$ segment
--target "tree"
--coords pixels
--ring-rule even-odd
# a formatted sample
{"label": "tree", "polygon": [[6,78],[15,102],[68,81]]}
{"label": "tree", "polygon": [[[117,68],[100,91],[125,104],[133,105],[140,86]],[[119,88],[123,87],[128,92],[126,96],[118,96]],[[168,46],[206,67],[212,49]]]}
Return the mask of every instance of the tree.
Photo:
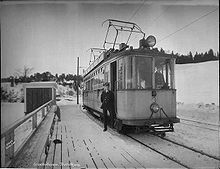
{"label": "tree", "polygon": [[42,81],[42,75],[39,73],[35,73],[34,76],[35,81]]}
{"label": "tree", "polygon": [[191,50],[188,55],[187,63],[188,62],[189,63],[193,63],[193,56]]}
{"label": "tree", "polygon": [[60,76],[59,74],[59,82],[63,83],[65,78],[65,74],[63,72]]}
{"label": "tree", "polygon": [[15,73],[15,75],[19,77],[20,78],[22,82],[27,82],[28,76],[31,72],[32,72],[33,68],[30,68],[26,66],[25,65],[23,69],[18,69]]}
{"label": "tree", "polygon": [[58,82],[58,74],[57,73],[55,74],[56,82]]}
{"label": "tree", "polygon": [[74,80],[74,78],[73,74],[67,74],[65,78],[66,81]]}
{"label": "tree", "polygon": [[43,72],[41,76],[42,76],[42,81],[50,81],[54,80],[54,76],[49,72],[47,71],[48,72]]}
{"label": "tree", "polygon": [[[72,80],[74,80],[74,84],[73,87],[76,92],[77,88],[77,87],[81,87],[80,86],[83,80],[83,77],[80,75],[76,76],[78,75],[74,75],[74,79]],[[77,85],[78,83],[78,86]]]}
{"label": "tree", "polygon": [[160,53],[165,54],[165,52],[161,47],[160,52]]}

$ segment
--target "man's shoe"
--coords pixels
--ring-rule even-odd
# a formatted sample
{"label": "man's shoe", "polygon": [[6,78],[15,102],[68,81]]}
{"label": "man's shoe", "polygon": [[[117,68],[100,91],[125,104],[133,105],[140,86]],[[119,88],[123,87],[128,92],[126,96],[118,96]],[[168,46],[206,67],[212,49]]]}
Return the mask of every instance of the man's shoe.
{"label": "man's shoe", "polygon": [[103,132],[107,131],[107,129],[106,127],[103,131]]}

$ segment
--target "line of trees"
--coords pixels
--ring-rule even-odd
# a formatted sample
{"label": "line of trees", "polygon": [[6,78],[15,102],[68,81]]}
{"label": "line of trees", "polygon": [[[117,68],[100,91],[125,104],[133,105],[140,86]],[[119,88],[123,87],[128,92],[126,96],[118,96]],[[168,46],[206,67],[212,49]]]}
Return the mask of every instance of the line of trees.
{"label": "line of trees", "polygon": [[192,52],[188,52],[190,53],[187,55],[179,55],[178,53],[174,54],[173,53],[172,51],[172,54],[177,58],[176,61],[177,64],[181,64],[194,63],[198,63],[202,62],[211,61],[219,60],[219,52],[218,52],[215,54],[211,48],[209,51],[204,53],[198,53],[197,51],[193,57]]}
{"label": "line of trees", "polygon": [[[27,73],[21,72],[19,73],[21,74],[14,73],[17,74],[14,78],[14,76],[11,76],[7,78],[3,78],[2,77],[1,82],[11,82],[11,86],[13,86],[13,84],[24,83],[34,82],[49,81],[55,81],[59,84],[64,86],[68,85],[76,90],[77,84],[80,86],[83,80],[83,78],[80,74],[79,76],[71,74],[67,74],[63,73],[59,75],[59,74],[54,75],[48,71],[47,72],[39,73],[35,73],[29,76],[28,75]],[[25,67],[24,71],[26,71],[27,67]],[[31,69],[29,68],[28,68],[29,70]]]}
{"label": "line of trees", "polygon": [[[219,60],[219,52],[216,53],[216,55],[212,49],[208,50],[210,51],[204,53],[200,53],[196,52],[194,56],[193,56],[192,52],[190,52],[186,55],[184,55],[177,53],[174,54],[173,50],[171,53],[175,58],[176,56],[176,64],[180,64],[197,63],[209,61],[212,61]],[[160,54],[164,54],[168,52],[166,52],[161,48],[159,51],[156,47],[154,50],[160,55]]]}

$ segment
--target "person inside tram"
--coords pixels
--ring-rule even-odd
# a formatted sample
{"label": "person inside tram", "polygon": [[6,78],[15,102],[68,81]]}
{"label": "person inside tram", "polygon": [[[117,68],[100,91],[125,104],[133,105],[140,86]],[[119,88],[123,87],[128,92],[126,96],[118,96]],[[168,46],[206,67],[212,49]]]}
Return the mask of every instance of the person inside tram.
{"label": "person inside tram", "polygon": [[108,116],[107,115],[107,111],[109,111],[110,117],[110,123],[111,127],[114,127],[115,112],[114,111],[114,94],[113,92],[109,90],[109,84],[108,82],[104,84],[104,90],[101,95],[101,103],[102,101],[101,109],[103,109],[104,121],[104,131],[103,129],[104,133],[107,129],[107,120]]}
{"label": "person inside tram", "polygon": [[156,88],[163,88],[166,84],[164,78],[164,77],[161,71],[163,71],[157,68],[155,74],[155,80]]}
{"label": "person inside tram", "polygon": [[146,87],[145,83],[146,83],[144,79],[141,79],[140,83],[141,89],[145,89]]}

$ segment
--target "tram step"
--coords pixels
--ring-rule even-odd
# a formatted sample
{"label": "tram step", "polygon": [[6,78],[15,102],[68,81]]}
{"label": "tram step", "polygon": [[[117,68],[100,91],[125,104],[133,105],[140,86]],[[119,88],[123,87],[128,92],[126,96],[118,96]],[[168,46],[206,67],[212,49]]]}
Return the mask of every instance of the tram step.
{"label": "tram step", "polygon": [[175,130],[171,127],[153,127],[153,131],[158,132],[171,132]]}

